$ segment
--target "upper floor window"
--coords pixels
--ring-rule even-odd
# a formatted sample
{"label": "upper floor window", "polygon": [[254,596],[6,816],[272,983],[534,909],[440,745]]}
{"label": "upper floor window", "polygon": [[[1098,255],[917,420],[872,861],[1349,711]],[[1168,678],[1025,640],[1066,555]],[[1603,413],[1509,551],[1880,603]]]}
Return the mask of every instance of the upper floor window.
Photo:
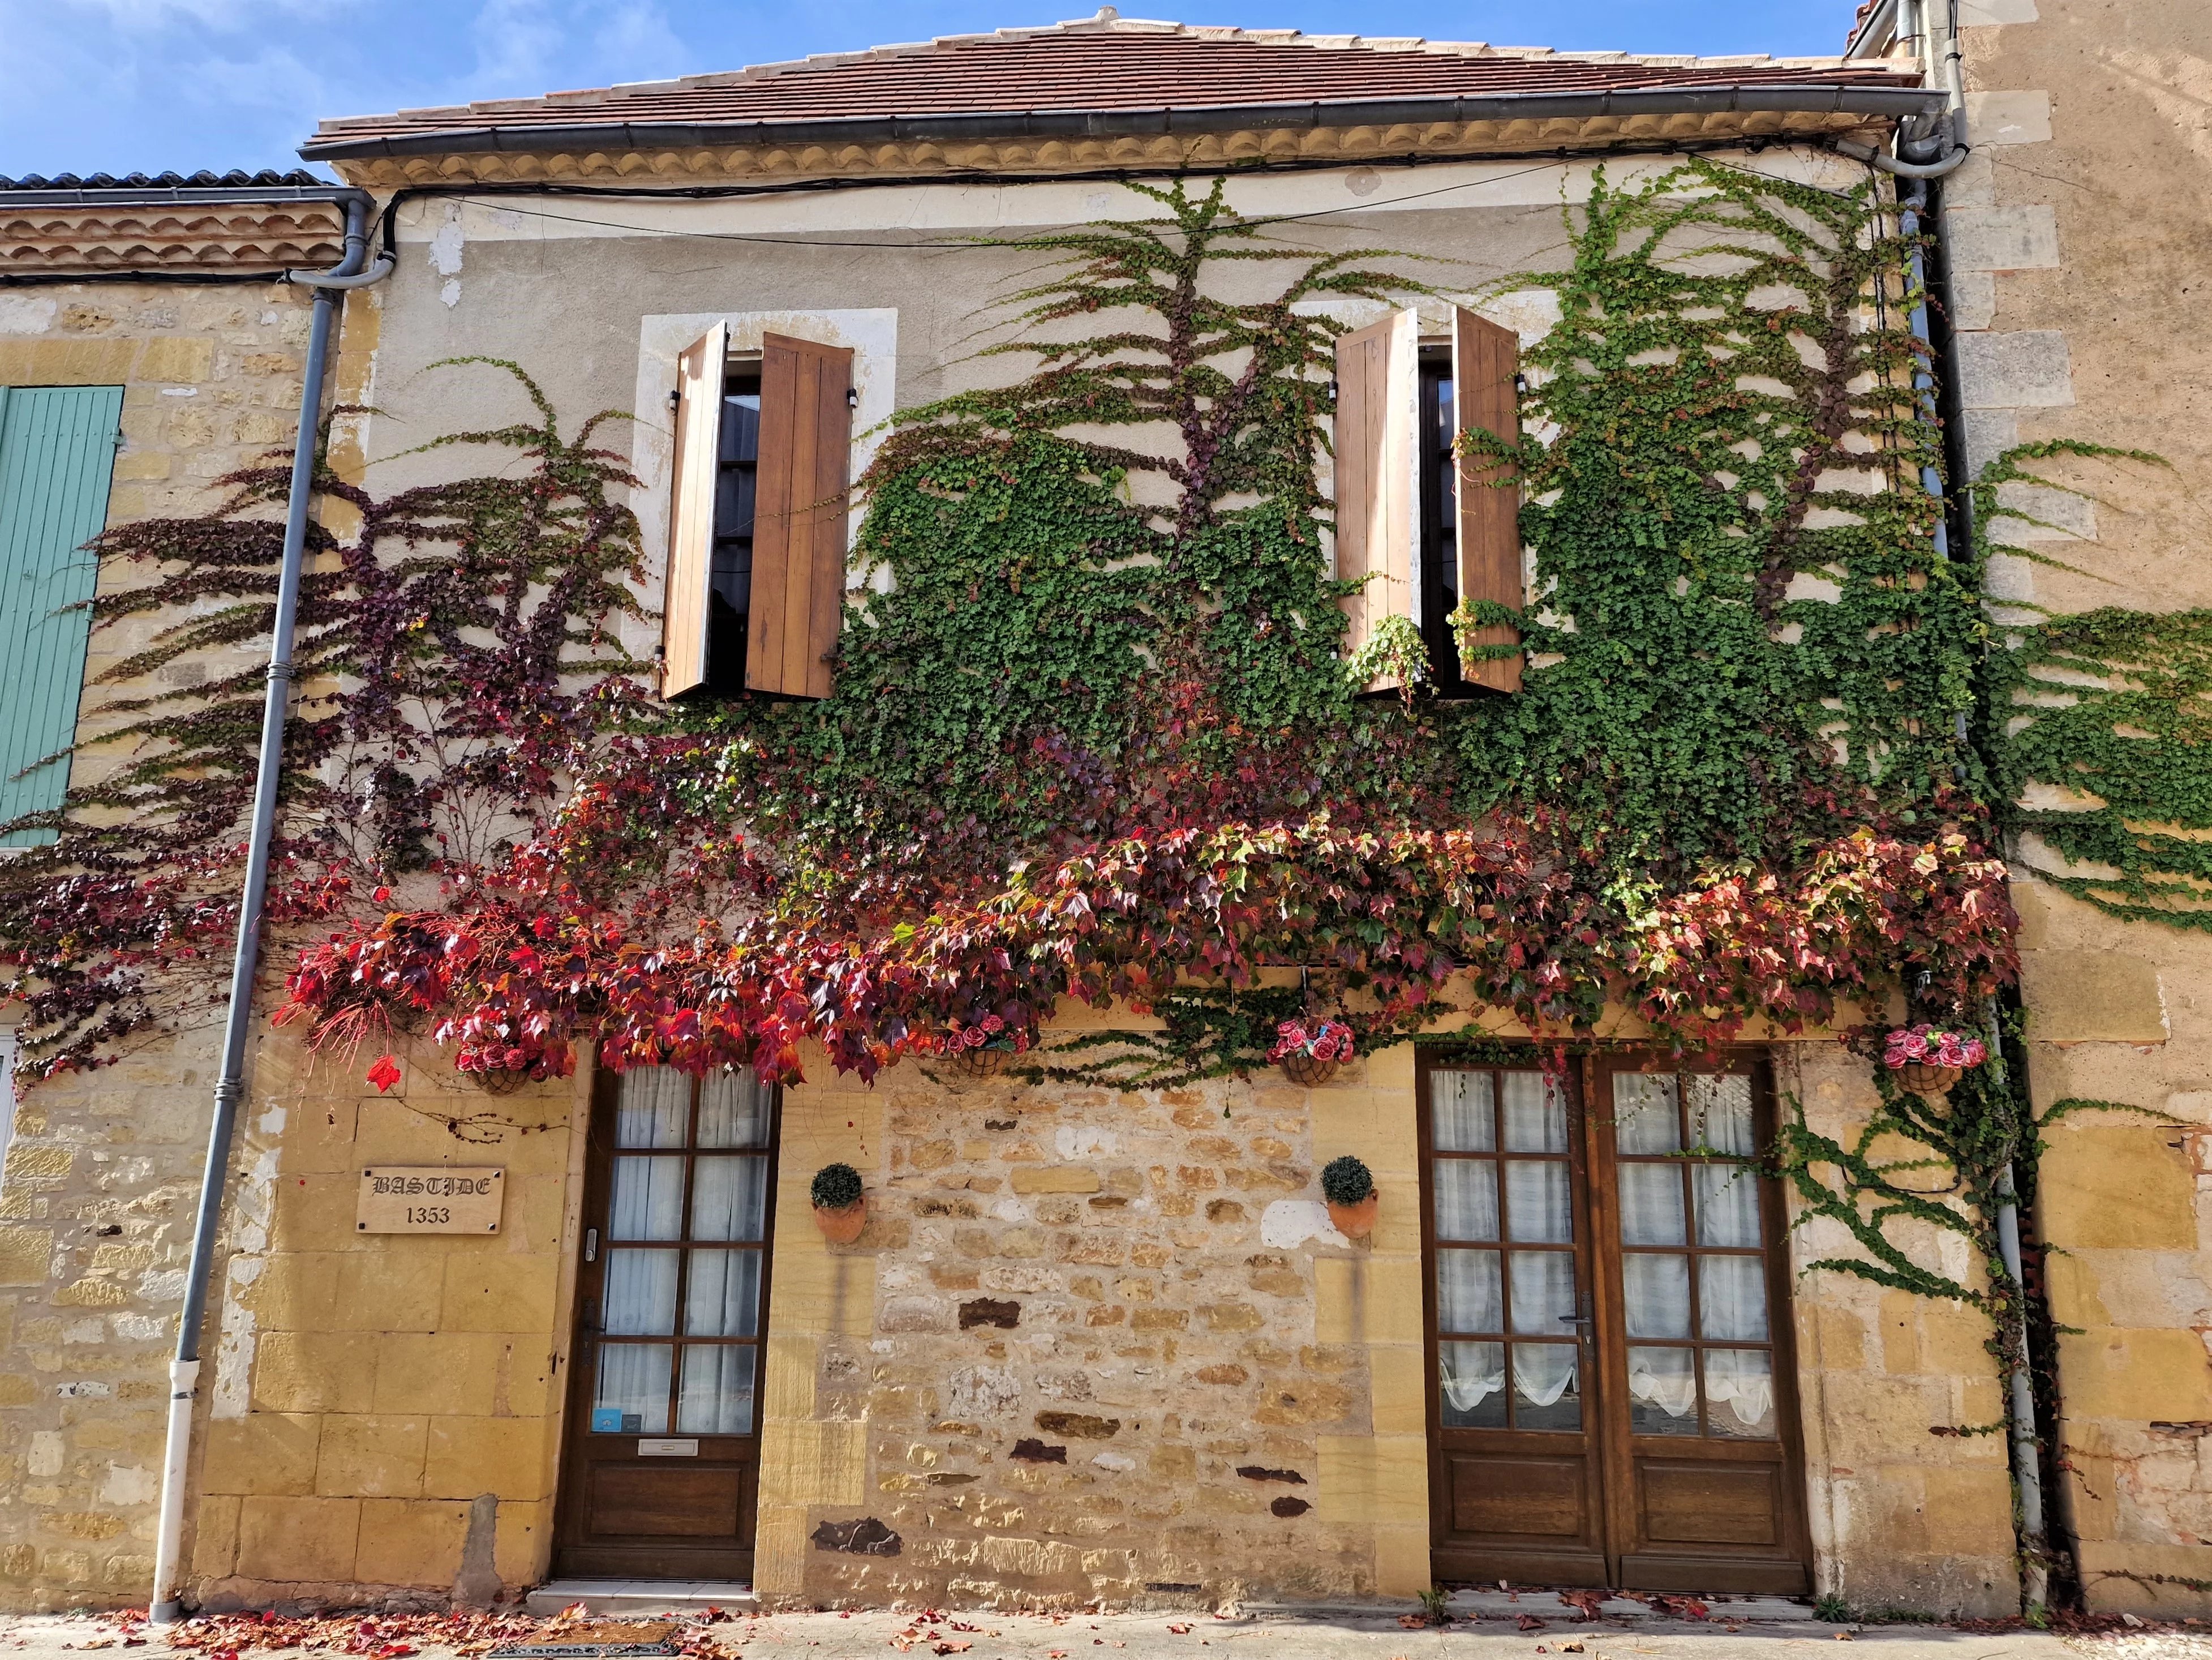
{"label": "upper floor window", "polygon": [[853,400],[852,350],[768,333],[757,359],[732,360],[726,325],[718,324],[679,356],[667,588],[664,598],[663,696],[731,696],[747,690],[793,697],[826,698],[834,686],[829,656],[836,647],[843,604]]}
{"label": "upper floor window", "polygon": [[[1337,575],[1344,580],[1366,579],[1360,593],[1347,599],[1347,653],[1370,639],[1386,616],[1409,619],[1420,635],[1435,690],[1446,698],[1519,690],[1522,663],[1518,653],[1462,663],[1449,618],[1465,596],[1521,608],[1523,599],[1517,489],[1498,486],[1492,469],[1462,459],[1455,450],[1459,434],[1476,428],[1517,440],[1517,339],[1512,332],[1464,308],[1454,310],[1449,339],[1423,342],[1417,313],[1408,310],[1340,337],[1337,350],[1338,398],[1334,437]],[[1517,631],[1499,625],[1478,632],[1474,644],[1517,647]],[[1393,690],[1397,682],[1382,678],[1368,690]]]}

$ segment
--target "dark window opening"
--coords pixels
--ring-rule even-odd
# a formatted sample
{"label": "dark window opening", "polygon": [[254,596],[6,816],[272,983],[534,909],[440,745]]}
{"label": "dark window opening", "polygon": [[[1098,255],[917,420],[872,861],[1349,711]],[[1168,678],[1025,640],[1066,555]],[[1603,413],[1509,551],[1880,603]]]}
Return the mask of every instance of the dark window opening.
{"label": "dark window opening", "polygon": [[726,375],[719,425],[705,690],[711,696],[736,696],[745,690],[745,660],[753,570],[754,526],[761,409],[761,372],[758,364],[732,365]]}
{"label": "dark window opening", "polygon": [[1457,536],[1456,460],[1453,447],[1457,425],[1449,347],[1425,348],[1419,360],[1419,522],[1418,588],[1419,625],[1437,696],[1469,698],[1480,694],[1462,678],[1455,641],[1448,619],[1460,603]]}

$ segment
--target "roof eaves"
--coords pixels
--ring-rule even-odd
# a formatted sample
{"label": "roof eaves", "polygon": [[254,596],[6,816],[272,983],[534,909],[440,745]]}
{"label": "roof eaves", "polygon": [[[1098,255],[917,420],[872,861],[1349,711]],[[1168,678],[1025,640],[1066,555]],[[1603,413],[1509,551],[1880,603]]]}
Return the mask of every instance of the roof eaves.
{"label": "roof eaves", "polygon": [[1846,113],[1899,119],[1940,106],[1943,94],[1913,85],[1796,82],[1769,84],[1732,82],[1550,92],[1214,106],[1182,105],[1094,111],[1009,111],[904,116],[834,117],[792,121],[546,123],[352,137],[329,130],[301,146],[303,158],[326,160],[477,153],[690,148],[742,143],[861,143],[1005,137],[1108,137],[1261,130],[1697,113]]}

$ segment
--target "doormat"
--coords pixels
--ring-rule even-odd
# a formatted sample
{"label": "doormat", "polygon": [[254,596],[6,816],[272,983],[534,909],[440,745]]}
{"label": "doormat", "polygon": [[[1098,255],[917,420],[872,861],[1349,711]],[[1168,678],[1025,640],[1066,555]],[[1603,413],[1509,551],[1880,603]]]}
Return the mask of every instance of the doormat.
{"label": "doormat", "polygon": [[587,1620],[554,1626],[537,1639],[503,1645],[490,1650],[490,1660],[630,1660],[634,1657],[672,1657],[681,1652],[673,1639],[676,1622],[663,1620],[641,1621]]}

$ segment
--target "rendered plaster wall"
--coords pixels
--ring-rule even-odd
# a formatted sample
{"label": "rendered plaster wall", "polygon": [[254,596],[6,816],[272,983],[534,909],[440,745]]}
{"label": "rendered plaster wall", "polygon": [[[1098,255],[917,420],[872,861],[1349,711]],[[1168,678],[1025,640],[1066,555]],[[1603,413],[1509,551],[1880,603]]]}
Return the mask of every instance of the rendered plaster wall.
{"label": "rendered plaster wall", "polygon": [[[2004,559],[1992,579],[1997,594],[2070,611],[2108,605],[2159,611],[2212,605],[2202,501],[2212,483],[2212,337],[2203,326],[2212,278],[2212,11],[2164,0],[1969,0],[1964,46],[1973,156],[1947,185],[1970,447],[1978,460],[2014,441],[2065,436],[2159,452],[2170,467],[2074,467],[2100,503],[2025,492],[2015,504],[2063,529],[2012,527],[2083,575]],[[2036,879],[2055,857],[2030,837],[2014,864],[2034,1093],[2040,1107],[2069,1096],[2125,1102],[2173,1120],[2098,1111],[2070,1115],[2053,1128],[2041,1168],[2037,1222],[2051,1250],[2048,1287],[2060,1339],[2063,1493],[2090,1607],[2172,1614],[2212,1612],[2212,1361],[2206,1347],[2212,1323],[2212,942],[2201,933],[2113,921]]]}
{"label": "rendered plaster wall", "polygon": [[[203,1028],[130,1049],[115,1067],[42,1085],[15,1102],[4,1178],[0,1178],[0,1607],[14,1608],[143,1602],[149,1589],[166,1383],[214,1075],[215,1034]],[[121,385],[124,401],[107,523],[204,511],[216,477],[291,439],[307,326],[307,295],[287,288],[157,288],[100,282],[0,290],[0,386]],[[144,642],[143,628],[95,633],[88,670],[94,674]],[[115,763],[97,752],[76,763],[79,782]],[[141,580],[141,573],[103,570],[102,588]],[[205,673],[201,666],[179,666],[173,675]],[[0,1003],[0,1025],[17,1015]]]}
{"label": "rendered plaster wall", "polygon": [[[1412,1045],[1350,1066],[1327,1085],[1303,1091],[1269,1075],[1141,1094],[997,1080],[937,1084],[904,1067],[872,1092],[813,1085],[789,1093],[785,1117],[756,1584],[786,1602],[987,1603],[1412,1597],[1429,1584],[1425,1371]],[[872,1217],[851,1247],[826,1246],[810,1221],[805,1184],[832,1158],[853,1163],[870,1178]],[[1355,1244],[1328,1228],[1314,1173],[1346,1152],[1367,1161],[1383,1195],[1376,1234]]]}

